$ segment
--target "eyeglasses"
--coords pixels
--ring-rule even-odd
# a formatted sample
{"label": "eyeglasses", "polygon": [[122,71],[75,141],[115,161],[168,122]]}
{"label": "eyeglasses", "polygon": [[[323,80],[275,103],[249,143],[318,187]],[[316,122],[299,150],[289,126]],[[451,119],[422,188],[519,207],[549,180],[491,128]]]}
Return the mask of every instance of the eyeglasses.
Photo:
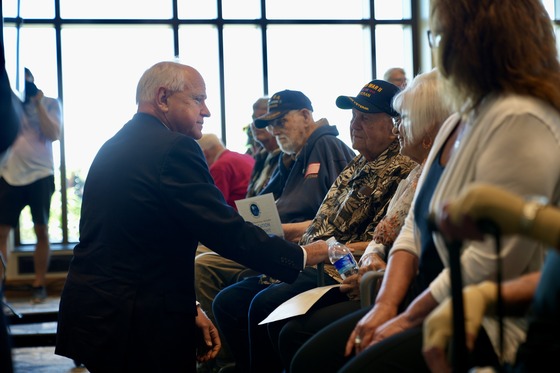
{"label": "eyeglasses", "polygon": [[269,122],[267,126],[267,129],[280,128],[284,128],[284,124],[283,117],[276,119]]}
{"label": "eyeglasses", "polygon": [[438,48],[442,38],[441,34],[437,34],[433,33],[432,32],[431,30],[427,30],[428,43],[429,43],[430,48]]}

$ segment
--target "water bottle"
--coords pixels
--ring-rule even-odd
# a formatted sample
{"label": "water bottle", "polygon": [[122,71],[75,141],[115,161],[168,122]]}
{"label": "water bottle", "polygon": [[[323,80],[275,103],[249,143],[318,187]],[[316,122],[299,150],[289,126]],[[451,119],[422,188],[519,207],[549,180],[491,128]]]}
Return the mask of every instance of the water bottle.
{"label": "water bottle", "polygon": [[358,273],[358,266],[356,261],[352,253],[349,248],[342,244],[337,241],[334,237],[330,237],[326,242],[328,246],[328,253],[330,262],[333,264],[343,279],[352,275]]}

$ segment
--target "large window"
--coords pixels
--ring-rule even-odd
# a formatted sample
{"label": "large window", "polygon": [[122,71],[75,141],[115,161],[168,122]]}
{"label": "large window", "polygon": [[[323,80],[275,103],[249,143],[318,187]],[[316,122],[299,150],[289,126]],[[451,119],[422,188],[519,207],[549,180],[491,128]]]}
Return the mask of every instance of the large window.
{"label": "large window", "polygon": [[557,41],[557,47],[560,51],[560,0],[542,0],[543,3],[549,14],[554,25]]}
{"label": "large window", "polygon": [[[33,71],[37,85],[48,96],[60,98],[64,113],[64,134],[60,142],[55,143],[56,181],[57,188],[51,208],[50,234],[52,243],[68,244],[77,241],[82,186],[93,158],[101,145],[130,119],[136,111],[135,90],[138,79],[145,69],[162,60],[177,60],[197,68],[205,78],[211,117],[206,119],[203,132],[218,134],[231,150],[245,152],[247,139],[244,127],[250,122],[253,102],[258,98],[285,89],[300,90],[311,98],[317,119],[324,117],[337,126],[342,139],[350,145],[349,126],[350,112],[335,108],[335,99],[339,94],[356,95],[365,83],[374,78],[382,78],[384,71],[393,66],[404,67],[410,77],[420,71],[419,54],[421,40],[416,23],[418,8],[414,0],[141,0],[3,0],[2,4],[8,75],[15,91],[21,90],[23,66]],[[16,244],[32,244],[35,240],[27,209],[22,216]]]}

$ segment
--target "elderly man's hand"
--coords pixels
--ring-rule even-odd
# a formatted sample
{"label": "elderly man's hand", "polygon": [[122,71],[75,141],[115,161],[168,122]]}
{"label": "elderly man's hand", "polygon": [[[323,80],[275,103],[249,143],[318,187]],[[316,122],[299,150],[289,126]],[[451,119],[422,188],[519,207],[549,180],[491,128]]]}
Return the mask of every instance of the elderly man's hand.
{"label": "elderly man's hand", "polygon": [[343,282],[340,288],[340,291],[347,294],[348,297],[353,300],[360,300],[360,284],[362,276],[367,272],[372,271],[377,271],[386,269],[386,264],[384,260],[376,253],[369,253],[362,256],[359,263],[359,270],[358,274],[350,276],[343,280]]}

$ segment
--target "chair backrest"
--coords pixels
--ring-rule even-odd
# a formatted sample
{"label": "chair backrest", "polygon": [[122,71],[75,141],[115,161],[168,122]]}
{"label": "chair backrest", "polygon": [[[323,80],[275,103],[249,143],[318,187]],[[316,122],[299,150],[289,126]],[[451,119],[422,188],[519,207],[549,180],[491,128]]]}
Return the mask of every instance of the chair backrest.
{"label": "chair backrest", "polygon": [[379,271],[369,271],[364,274],[361,279],[360,284],[360,297],[361,307],[367,307],[373,304],[377,295],[381,281],[383,278],[385,271],[380,269]]}

